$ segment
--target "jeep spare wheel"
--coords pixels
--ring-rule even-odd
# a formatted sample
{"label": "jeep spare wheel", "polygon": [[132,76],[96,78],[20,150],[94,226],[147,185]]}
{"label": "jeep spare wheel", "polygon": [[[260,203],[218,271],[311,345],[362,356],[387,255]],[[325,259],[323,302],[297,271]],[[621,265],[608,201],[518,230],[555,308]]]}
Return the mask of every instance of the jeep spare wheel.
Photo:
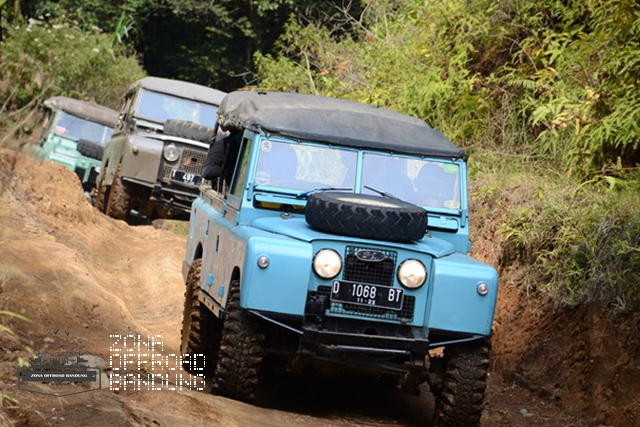
{"label": "jeep spare wheel", "polygon": [[83,155],[94,159],[101,160],[103,156],[104,146],[98,143],[89,140],[79,139],[77,146],[78,151]]}
{"label": "jeep spare wheel", "polygon": [[319,192],[309,196],[305,211],[306,221],[314,228],[320,231],[336,234],[371,239],[393,241],[405,241],[418,240],[424,237],[427,229],[427,212],[422,208],[407,202],[388,197],[339,192]]}
{"label": "jeep spare wheel", "polygon": [[172,119],[165,121],[163,133],[166,135],[174,136],[200,142],[207,143],[212,143],[215,135],[214,129],[209,127],[203,126],[196,123],[175,119]]}

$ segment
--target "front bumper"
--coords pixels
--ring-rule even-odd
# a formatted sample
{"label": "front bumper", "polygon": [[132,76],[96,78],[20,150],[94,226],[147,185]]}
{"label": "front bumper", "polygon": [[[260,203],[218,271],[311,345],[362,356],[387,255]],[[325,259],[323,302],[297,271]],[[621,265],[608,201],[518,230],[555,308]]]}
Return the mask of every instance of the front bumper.
{"label": "front bumper", "polygon": [[190,212],[192,203],[199,194],[199,187],[185,187],[167,184],[162,182],[157,182],[153,184],[146,181],[128,177],[123,177],[124,181],[151,189],[151,196],[154,200],[156,205],[164,206],[182,211],[186,213]]}

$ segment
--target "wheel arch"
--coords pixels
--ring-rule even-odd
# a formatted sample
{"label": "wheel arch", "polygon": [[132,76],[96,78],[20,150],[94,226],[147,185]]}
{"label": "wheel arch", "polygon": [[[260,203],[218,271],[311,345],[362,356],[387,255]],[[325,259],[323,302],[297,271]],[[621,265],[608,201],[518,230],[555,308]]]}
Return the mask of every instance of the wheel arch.
{"label": "wheel arch", "polygon": [[198,243],[194,252],[194,255],[192,259],[192,262],[203,257],[203,246],[201,242],[198,242]]}

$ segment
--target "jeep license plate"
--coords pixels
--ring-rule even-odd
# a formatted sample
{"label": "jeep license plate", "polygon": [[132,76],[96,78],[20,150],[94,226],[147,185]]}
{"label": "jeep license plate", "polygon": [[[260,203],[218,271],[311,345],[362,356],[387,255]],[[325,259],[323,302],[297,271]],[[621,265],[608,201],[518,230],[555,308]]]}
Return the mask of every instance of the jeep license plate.
{"label": "jeep license plate", "polygon": [[401,289],[384,286],[345,281],[339,281],[337,280],[333,282],[331,293],[331,301],[336,302],[354,304],[396,310],[401,310],[403,302],[403,290]]}
{"label": "jeep license plate", "polygon": [[189,184],[193,185],[198,186],[202,183],[202,178],[198,175],[192,173],[188,173],[176,170],[177,169],[172,169],[170,177],[172,181]]}

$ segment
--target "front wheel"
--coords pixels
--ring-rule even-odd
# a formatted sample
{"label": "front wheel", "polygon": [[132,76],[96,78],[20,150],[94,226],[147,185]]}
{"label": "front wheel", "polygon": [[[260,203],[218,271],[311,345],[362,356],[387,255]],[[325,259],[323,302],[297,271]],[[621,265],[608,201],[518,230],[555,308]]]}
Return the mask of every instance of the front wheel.
{"label": "front wheel", "polygon": [[479,427],[485,390],[486,389],[489,364],[490,343],[489,339],[445,350],[446,368],[442,390],[436,398],[435,417],[434,427]]}
{"label": "front wheel", "polygon": [[97,184],[96,189],[96,195],[94,205],[101,213],[106,213],[107,195],[107,187],[103,184],[104,180],[104,176]]}
{"label": "front wheel", "polygon": [[106,208],[106,214],[114,219],[125,220],[129,217],[131,206],[131,197],[130,190],[122,180],[121,175],[121,166],[118,166],[111,187]]}
{"label": "front wheel", "polygon": [[184,359],[183,368],[188,372],[194,374],[199,371],[195,367],[199,365],[197,355],[205,356],[204,372],[211,372],[216,365],[219,351],[221,330],[221,322],[198,298],[198,291],[200,282],[202,259],[195,259],[190,267],[186,284],[181,346],[181,354],[191,356]]}
{"label": "front wheel", "polygon": [[240,308],[240,287],[239,280],[234,280],[231,285],[229,292],[227,308],[223,324],[222,337],[218,362],[214,376],[214,384],[213,389],[214,393],[238,400],[248,402],[254,399],[258,383],[264,355],[265,335],[260,331],[259,324],[244,311]]}

